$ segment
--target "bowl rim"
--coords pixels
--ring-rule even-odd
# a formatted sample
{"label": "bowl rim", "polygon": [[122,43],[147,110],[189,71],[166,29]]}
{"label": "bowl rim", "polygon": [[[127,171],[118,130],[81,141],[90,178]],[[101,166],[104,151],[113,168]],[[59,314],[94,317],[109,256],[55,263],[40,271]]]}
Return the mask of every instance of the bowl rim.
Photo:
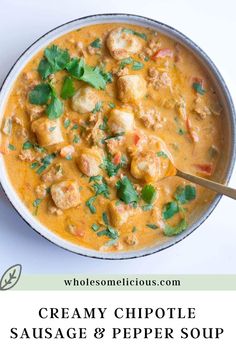
{"label": "bowl rim", "polygon": [[[213,74],[220,86],[220,89],[224,94],[227,107],[229,111],[229,120],[232,135],[231,144],[231,153],[229,162],[225,177],[225,183],[228,183],[232,174],[236,157],[236,116],[233,101],[228,88],[223,78],[215,64],[203,50],[193,41],[181,32],[173,27],[154,19],[144,16],[126,13],[104,13],[80,17],[64,23],[51,29],[39,37],[21,53],[8,72],[0,88],[0,107],[4,105],[11,88],[15,80],[27,62],[41,49],[45,46],[47,41],[42,41],[49,38],[49,43],[66,33],[76,29],[72,28],[67,29],[66,27],[77,23],[81,28],[90,25],[94,22],[98,24],[115,22],[122,23],[126,23],[135,24],[142,26],[151,26],[155,27],[166,35],[181,41],[190,50],[199,56],[204,63]],[[67,241],[55,233],[50,230],[34,217],[30,213],[29,209],[24,205],[8,178],[6,169],[4,179],[1,170],[0,177],[0,181],[3,191],[15,210],[28,225],[41,236],[57,246],[70,252],[86,257],[104,260],[125,260],[143,257],[154,254],[173,246],[183,240],[199,227],[211,214],[220,201],[222,195],[216,195],[209,206],[201,216],[184,232],[170,239],[170,241],[160,245],[156,244],[149,248],[144,248],[139,250],[124,252],[102,252],[91,249],[85,248]],[[62,33],[57,34],[54,39],[49,37],[64,27],[66,30]],[[29,53],[38,43],[40,46],[33,55]],[[6,89],[5,98],[2,93],[6,85],[10,86]],[[14,74],[14,69],[16,72],[15,77],[9,80],[10,76]],[[22,64],[22,68],[17,70],[17,64]],[[4,165],[2,157],[0,165]]]}

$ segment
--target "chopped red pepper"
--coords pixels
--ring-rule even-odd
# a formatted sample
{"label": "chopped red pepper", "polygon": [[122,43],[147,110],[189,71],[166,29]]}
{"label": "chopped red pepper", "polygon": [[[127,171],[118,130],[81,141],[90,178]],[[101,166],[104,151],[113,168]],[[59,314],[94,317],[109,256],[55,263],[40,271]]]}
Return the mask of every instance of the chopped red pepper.
{"label": "chopped red pepper", "polygon": [[136,132],[134,135],[134,143],[136,146],[139,142],[141,138],[140,135],[139,136]]}
{"label": "chopped red pepper", "polygon": [[118,165],[121,161],[121,153],[119,152],[115,154],[113,159],[113,163],[116,165]]}
{"label": "chopped red pepper", "polygon": [[194,166],[203,174],[207,176],[211,176],[213,172],[213,164],[209,163],[210,164],[205,163],[207,164],[195,164]]}
{"label": "chopped red pepper", "polygon": [[164,49],[160,49],[151,56],[152,61],[153,60],[157,60],[159,58],[170,57],[172,58],[174,54],[172,49],[167,48],[162,48]]}

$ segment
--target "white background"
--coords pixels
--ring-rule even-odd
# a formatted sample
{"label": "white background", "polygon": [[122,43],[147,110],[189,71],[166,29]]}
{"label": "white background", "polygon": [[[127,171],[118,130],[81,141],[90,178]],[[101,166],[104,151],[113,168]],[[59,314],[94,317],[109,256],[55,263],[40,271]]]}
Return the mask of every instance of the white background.
{"label": "white background", "polygon": [[[140,353],[176,353],[187,354],[212,353],[216,354],[229,353],[235,353],[235,323],[236,309],[233,305],[235,298],[235,292],[214,292],[214,297],[211,292],[179,292],[175,291],[165,292],[145,292],[141,291],[131,292],[98,292],[94,291],[88,292],[66,292],[61,291],[53,292],[46,291],[40,292],[2,291],[0,306],[1,319],[0,324],[0,336],[2,352],[9,354],[18,353],[23,354],[60,353],[92,353],[115,354],[135,352]],[[169,307],[195,308],[196,319],[157,319],[153,317],[146,319],[116,319],[113,314],[115,308],[119,307],[148,307],[157,308],[161,307],[165,309]],[[18,334],[25,326],[32,337],[32,327],[51,327],[55,331],[59,327],[64,331],[68,328],[74,328],[87,327],[88,339],[49,339],[39,340],[29,339],[25,340],[19,339],[10,339],[10,328],[18,328]],[[39,319],[38,312],[41,307],[51,308],[60,308],[65,307],[70,308],[69,314],[73,314],[73,308],[78,307],[81,317],[83,316],[83,308],[106,307],[105,320],[95,319]],[[150,336],[148,340],[140,339],[111,339],[112,328],[124,328],[131,328],[135,327],[160,328],[170,327],[174,329],[175,339],[154,339]],[[204,328],[223,328],[224,332],[220,339],[180,339],[180,328],[188,328],[188,332],[193,328]],[[96,327],[106,327],[104,339],[94,339],[93,334]]]}
{"label": "white background", "polygon": [[[213,60],[223,75],[235,101],[236,98],[235,88],[236,80],[236,48],[235,41],[236,25],[235,16],[236,8],[234,0],[130,0],[102,0],[96,1],[86,0],[0,0],[0,44],[1,52],[0,81],[2,81],[10,68],[20,54],[37,38],[54,27],[70,20],[83,16],[97,13],[116,12],[134,13],[151,17],[175,27],[196,42]],[[4,195],[0,191],[0,271],[4,270],[9,266],[15,263],[22,263],[24,273],[160,273],[236,273],[236,229],[235,225],[236,211],[236,202],[224,197],[214,212],[202,226],[184,241],[160,253],[144,258],[125,261],[105,261],[90,259],[72,254],[53,245],[39,236],[24,223],[14,210]],[[232,186],[236,187],[236,172],[230,181]]]}

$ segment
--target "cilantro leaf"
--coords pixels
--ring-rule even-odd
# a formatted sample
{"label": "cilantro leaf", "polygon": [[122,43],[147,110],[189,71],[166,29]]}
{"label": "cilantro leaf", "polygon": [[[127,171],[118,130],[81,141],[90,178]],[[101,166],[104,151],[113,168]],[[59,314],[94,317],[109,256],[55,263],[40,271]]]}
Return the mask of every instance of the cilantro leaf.
{"label": "cilantro leaf", "polygon": [[90,66],[85,63],[84,59],[73,58],[66,66],[66,70],[71,74],[71,76],[79,80],[81,80],[89,84],[97,89],[105,89],[107,82],[112,82],[112,74],[107,72],[102,71],[100,68]]}
{"label": "cilantro leaf", "polygon": [[174,202],[170,202],[164,205],[162,212],[162,217],[163,215],[164,220],[166,220],[170,218],[175,215],[175,214],[179,212],[179,207],[177,203],[178,202],[172,201]]}
{"label": "cilantro leaf", "polygon": [[83,73],[85,65],[85,63],[84,59],[82,59],[74,58],[67,64],[66,69],[71,75],[73,77],[79,80]]}
{"label": "cilantro leaf", "polygon": [[66,129],[70,126],[71,122],[69,118],[66,118],[64,121],[63,126],[64,124],[65,129]]}
{"label": "cilantro leaf", "polygon": [[206,90],[204,90],[202,84],[197,82],[194,82],[192,85],[193,89],[198,93],[202,95],[204,95],[206,92]]}
{"label": "cilantro leaf", "polygon": [[64,99],[72,98],[75,93],[75,89],[74,85],[73,80],[71,77],[67,77],[67,75],[64,79],[61,91],[61,97]]}
{"label": "cilantro leaf", "polygon": [[106,236],[114,240],[117,240],[119,237],[118,231],[109,225],[108,225],[106,229],[102,230],[97,233],[97,236]]}
{"label": "cilantro leaf", "polygon": [[96,196],[92,196],[94,197],[90,197],[86,202],[86,205],[90,210],[91,213],[94,214],[96,213],[96,209],[94,205],[93,204],[96,199]]}
{"label": "cilantro leaf", "polygon": [[155,189],[152,185],[145,185],[142,190],[141,195],[142,198],[146,203],[151,204],[153,203],[156,198],[157,194],[157,193]]}
{"label": "cilantro leaf", "polygon": [[110,193],[108,187],[107,182],[106,184],[105,180],[102,180],[101,183],[95,182],[92,186],[94,189],[96,197],[98,195],[102,195],[107,198],[108,198]]}
{"label": "cilantro leaf", "polygon": [[94,109],[93,108],[92,113],[96,113],[100,111],[101,111],[103,103],[101,102],[103,101],[100,101],[96,103]]}
{"label": "cilantro leaf", "polygon": [[9,143],[8,145],[8,149],[12,151],[15,151],[16,149],[16,147],[12,144]]}
{"label": "cilantro leaf", "polygon": [[196,189],[194,186],[190,185],[186,185],[185,187],[179,185],[176,191],[174,196],[177,201],[182,204],[185,204],[190,201],[195,199],[196,197]]}
{"label": "cilantro leaf", "polygon": [[121,30],[126,33],[135,35],[145,40],[147,40],[147,35],[145,33],[141,33],[129,28],[125,28]]}
{"label": "cilantro leaf", "polygon": [[110,156],[108,156],[103,159],[103,164],[101,166],[106,172],[109,177],[113,177],[113,176],[117,175],[118,172],[120,168],[121,168],[126,164],[126,160],[122,159],[121,158],[121,162],[118,164],[117,165],[112,162]]}
{"label": "cilantro leaf", "polygon": [[98,67],[94,67],[96,68],[86,65],[84,67],[83,73],[80,77],[80,81],[81,80],[89,84],[95,88],[104,90],[106,86],[106,81],[104,77],[101,73],[100,69]]}
{"label": "cilantro leaf", "polygon": [[64,69],[70,60],[70,56],[68,50],[64,50],[55,45],[52,45],[52,46],[45,49],[44,54],[45,57],[51,66],[53,72],[56,72]]}
{"label": "cilantro leaf", "polygon": [[122,60],[121,61],[119,66],[121,70],[122,69],[125,67],[125,66],[133,63],[133,59],[129,57],[127,58],[126,58]]}
{"label": "cilantro leaf", "polygon": [[146,226],[154,230],[158,228],[159,227],[155,224],[146,224]]}
{"label": "cilantro leaf", "polygon": [[50,120],[51,119],[56,119],[60,117],[62,115],[64,108],[63,104],[59,98],[54,94],[53,94],[50,102],[48,106],[47,105],[46,113]]}
{"label": "cilantro leaf", "polygon": [[108,123],[108,118],[109,117],[105,116],[103,118],[103,123],[99,125],[99,129],[103,131],[106,131],[108,128],[107,121]]}
{"label": "cilantro leaf", "polygon": [[24,142],[22,147],[24,151],[25,150],[33,148],[33,144],[29,141],[25,141],[27,142]]}
{"label": "cilantro leaf", "polygon": [[50,75],[53,73],[53,70],[51,66],[47,60],[48,59],[42,58],[40,62],[38,67],[38,71],[43,80],[44,80]]}
{"label": "cilantro leaf", "polygon": [[167,236],[174,236],[179,234],[186,229],[188,225],[185,218],[184,219],[180,219],[182,220],[175,226],[171,226],[167,224],[165,225],[164,230],[164,235]]}
{"label": "cilantro leaf", "polygon": [[162,151],[159,151],[155,154],[159,157],[168,158],[167,154],[166,153]]}
{"label": "cilantro leaf", "polygon": [[138,61],[134,61],[132,67],[133,70],[141,70],[144,66],[144,64]]}
{"label": "cilantro leaf", "polygon": [[153,205],[151,204],[147,204],[145,205],[144,205],[141,207],[143,211],[148,211],[152,209],[153,209]]}
{"label": "cilantro leaf", "polygon": [[118,197],[127,204],[134,202],[138,202],[138,195],[132,184],[128,178],[129,177],[124,176],[121,180],[118,181],[116,185]]}
{"label": "cilantro leaf", "polygon": [[56,157],[56,153],[51,153],[53,154],[50,154],[46,156],[42,159],[41,159],[39,168],[36,171],[37,174],[41,174],[52,162],[55,157]]}
{"label": "cilantro leaf", "polygon": [[102,44],[100,39],[98,38],[96,38],[92,43],[91,41],[90,46],[94,48],[101,48]]}
{"label": "cilantro leaf", "polygon": [[49,84],[47,83],[41,83],[43,84],[36,85],[32,91],[30,91],[29,96],[29,100],[31,104],[42,105],[47,104],[48,101],[51,95],[51,88]]}
{"label": "cilantro leaf", "polygon": [[107,213],[105,212],[103,212],[102,215],[103,220],[106,226],[107,225],[109,224],[108,217]]}
{"label": "cilantro leaf", "polygon": [[100,228],[100,226],[94,223],[94,225],[93,223],[91,227],[93,231],[97,232]]}
{"label": "cilantro leaf", "polygon": [[38,67],[38,71],[43,79],[45,80],[49,75],[61,70],[65,69],[66,66],[70,60],[70,58],[69,54],[67,50],[60,49],[57,45],[53,45],[50,47],[46,48],[44,52],[44,56],[41,60]]}

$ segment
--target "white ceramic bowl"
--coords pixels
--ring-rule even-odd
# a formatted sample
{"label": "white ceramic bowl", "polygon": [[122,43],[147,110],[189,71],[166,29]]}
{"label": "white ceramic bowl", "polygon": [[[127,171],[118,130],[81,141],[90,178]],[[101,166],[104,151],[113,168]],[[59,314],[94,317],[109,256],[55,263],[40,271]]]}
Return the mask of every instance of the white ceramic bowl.
{"label": "white ceramic bowl", "polygon": [[[214,83],[219,97],[223,105],[225,114],[225,139],[227,143],[224,154],[215,178],[222,183],[227,183],[231,175],[235,159],[236,144],[235,139],[235,112],[231,97],[227,87],[223,79],[215,65],[210,59],[199,47],[183,34],[171,27],[157,21],[141,16],[126,14],[101,14],[80,18],[64,24],[53,29],[41,37],[30,46],[17,60],[11,69],[3,83],[0,94],[0,120],[2,117],[7,99],[16,78],[27,62],[41,49],[57,38],[66,33],[79,28],[93,24],[117,22],[122,23],[128,23],[151,28],[172,38],[186,47],[195,55],[205,68]],[[196,215],[188,229],[177,236],[172,238],[168,238],[165,243],[134,251],[110,253],[92,250],[76,245],[62,238],[48,229],[36,219],[21,201],[9,180],[2,155],[1,155],[0,160],[0,180],[3,188],[7,196],[14,207],[21,216],[35,231],[55,244],[63,248],[81,255],[105,259],[125,259],[139,257],[155,253],[171,246],[182,240],[189,235],[198,227],[202,224],[215,208],[221,197],[218,195],[200,214]]]}

